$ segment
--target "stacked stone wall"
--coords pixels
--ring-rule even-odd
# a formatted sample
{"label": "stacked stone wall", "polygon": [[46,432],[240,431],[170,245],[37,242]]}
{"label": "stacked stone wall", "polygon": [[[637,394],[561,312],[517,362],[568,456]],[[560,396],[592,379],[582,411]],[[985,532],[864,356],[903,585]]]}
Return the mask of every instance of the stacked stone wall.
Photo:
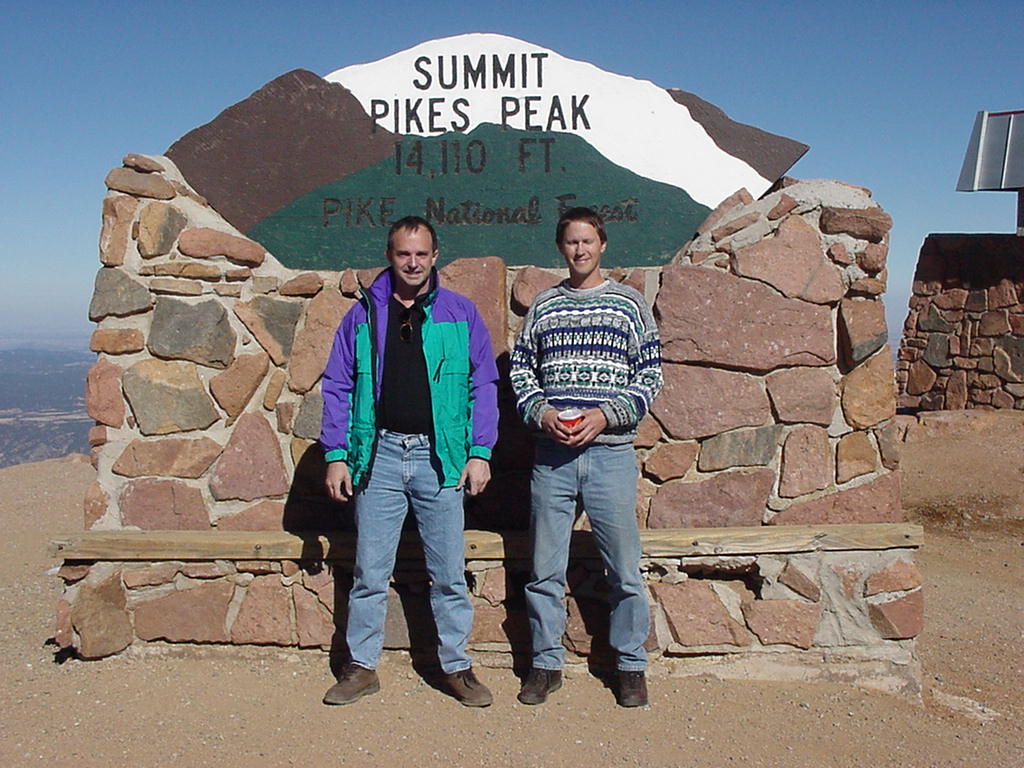
{"label": "stacked stone wall", "polygon": [[[662,334],[665,386],[638,435],[638,520],[642,529],[897,522],[901,517],[892,361],[881,302],[890,219],[865,189],[831,181],[785,181],[758,201],[741,190],[722,203],[665,268],[615,269],[610,276],[638,288],[652,304]],[[298,271],[285,268],[258,244],[240,235],[197,195],[167,158],[130,155],[106,179],[99,269],[89,316],[98,325],[90,343],[99,358],[87,377],[87,408],[97,423],[90,436],[98,475],[85,500],[86,530],[325,531],[347,527],[347,508],[330,502],[322,492],[323,460],[316,443],[322,406],[319,384],[336,325],[377,270]],[[645,558],[654,619],[650,647],[665,658],[749,651],[835,652],[911,664],[921,616],[919,577],[913,575],[913,549],[887,551]],[[291,560],[133,563],[115,558],[67,564],[58,638],[92,658],[144,641],[329,646],[346,581],[344,562],[328,574],[320,563]],[[487,256],[454,261],[441,269],[445,284],[475,300],[491,333],[501,371],[526,309],[538,291],[560,280],[564,272],[507,265]],[[468,527],[495,530],[526,528],[532,442],[516,415],[506,376],[500,388],[501,420],[489,492],[467,506]],[[506,656],[526,640],[521,591],[526,562],[469,561],[477,607],[474,648]],[[573,568],[567,645],[582,659],[599,644],[604,585],[598,560],[582,559]],[[391,602],[425,600],[425,575],[408,563],[395,574]],[[409,610],[390,610],[390,647],[411,647]],[[907,578],[886,581],[893,568]]]}
{"label": "stacked stone wall", "polygon": [[[657,528],[804,523],[883,522],[900,520],[891,359],[881,299],[890,219],[861,188],[828,181],[792,182],[756,202],[740,191],[712,213],[695,238],[666,267],[616,271],[611,276],[638,287],[652,302],[662,332],[665,388],[640,430],[639,519],[642,527]],[[195,194],[166,158],[131,156],[108,176],[100,246],[102,266],[97,275],[89,317],[98,324],[90,345],[99,358],[87,377],[87,409],[97,423],[90,436],[98,477],[86,500],[86,528],[327,530],[345,527],[346,511],[327,500],[321,488],[324,465],[316,442],[322,405],[319,382],[338,322],[376,271],[304,272],[286,269],[258,244],[241,236]],[[452,261],[441,270],[444,283],[470,296],[482,310],[502,366],[526,308],[539,290],[560,280],[558,272],[529,267],[510,270],[497,258]],[[470,526],[497,530],[526,527],[531,441],[514,412],[512,392],[502,382],[502,416],[492,489],[469,507]]]}
{"label": "stacked stone wall", "polygon": [[644,498],[652,499],[644,521],[651,528],[697,526],[900,521],[898,459],[892,367],[881,298],[886,278],[885,262],[891,218],[871,200],[869,191],[832,181],[792,181],[756,202],[740,192],[711,214],[697,235],[663,271],[655,309],[662,335],[666,385],[643,435]]}
{"label": "stacked stone wall", "polygon": [[[822,661],[845,670],[844,674],[894,691],[917,693],[917,665],[912,642],[923,622],[922,580],[911,547],[882,551],[644,558],[641,566],[652,596],[652,623],[647,645],[653,664],[670,671],[697,655],[719,659],[750,655],[804,677]],[[211,562],[162,561],[64,565],[60,572],[67,585],[58,618],[57,643],[75,647],[84,658],[100,658],[134,646],[165,643],[259,645],[324,649],[344,659],[344,642],[336,627],[343,627],[351,574],[346,564],[282,560],[215,561]],[[529,633],[522,588],[529,575],[527,561],[467,560],[476,618],[469,646],[479,664],[507,667],[529,655]],[[568,619],[564,639],[570,663],[609,668],[614,661],[608,642],[607,586],[599,560],[574,560],[569,575]],[[399,561],[389,595],[384,647],[428,657],[435,646],[426,579],[421,561]],[[885,662],[887,672],[878,674],[878,662]]]}
{"label": "stacked stone wall", "polygon": [[1024,409],[1024,287],[1024,238],[1013,235],[981,234],[934,234],[927,236],[920,253],[897,363],[900,407],[918,410],[955,410],[967,408]]}

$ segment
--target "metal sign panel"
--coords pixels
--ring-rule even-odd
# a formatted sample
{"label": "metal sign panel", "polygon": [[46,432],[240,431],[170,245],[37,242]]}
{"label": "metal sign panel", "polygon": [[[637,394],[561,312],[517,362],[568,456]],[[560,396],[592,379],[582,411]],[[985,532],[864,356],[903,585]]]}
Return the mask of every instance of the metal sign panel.
{"label": "metal sign panel", "polygon": [[376,266],[382,262],[383,229],[402,216],[416,214],[428,219],[440,232],[442,261],[469,256],[499,256],[509,264],[562,265],[551,238],[561,210],[577,205],[593,206],[607,219],[612,244],[604,260],[609,267],[665,264],[720,201],[743,186],[756,198],[808,150],[803,144],[730,120],[720,109],[685,91],[663,89],[650,82],[608,72],[522,40],[496,34],[469,34],[427,42],[371,63],[345,67],[322,77],[301,69],[286,73],[175,143],[167,152],[188,180],[234,227],[261,243],[287,267],[311,269]]}
{"label": "metal sign panel", "polygon": [[1024,189],[1024,110],[998,112],[978,111],[956,189],[960,191],[995,191]]}

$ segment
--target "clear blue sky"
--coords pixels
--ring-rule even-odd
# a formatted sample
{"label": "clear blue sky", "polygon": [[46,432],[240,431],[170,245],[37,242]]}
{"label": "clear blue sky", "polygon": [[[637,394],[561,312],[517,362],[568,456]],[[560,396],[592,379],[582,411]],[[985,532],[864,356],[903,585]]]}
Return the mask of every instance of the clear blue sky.
{"label": "clear blue sky", "polygon": [[0,262],[0,345],[16,335],[39,342],[77,335],[83,344],[92,327],[86,316],[95,270],[104,175],[128,152],[161,154],[173,141],[284,72],[302,67],[323,75],[345,65],[375,60],[428,39],[469,32],[495,32],[518,37],[611,71],[695,92],[736,119],[810,144],[811,150],[789,173],[800,178],[831,178],[871,187],[876,200],[894,216],[887,303],[891,327],[902,324],[918,249],[927,232],[1011,232],[1016,218],[1013,193],[956,193],[954,188],[976,110],[1024,109],[1024,48],[1021,44],[1021,0],[962,2],[638,2],[336,2],[68,2],[53,0],[39,3],[1,2],[0,161]]}

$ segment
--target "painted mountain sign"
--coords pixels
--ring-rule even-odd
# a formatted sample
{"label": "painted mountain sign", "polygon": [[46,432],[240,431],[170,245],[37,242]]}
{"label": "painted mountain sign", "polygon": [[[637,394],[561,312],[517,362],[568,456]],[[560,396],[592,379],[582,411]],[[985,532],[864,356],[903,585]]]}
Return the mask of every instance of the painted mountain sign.
{"label": "painted mountain sign", "polygon": [[191,184],[234,226],[266,247],[286,267],[306,269],[362,268],[381,264],[382,229],[409,213],[423,216],[439,229],[443,261],[472,256],[499,256],[509,264],[561,265],[551,238],[560,211],[579,204],[598,209],[608,222],[611,245],[603,261],[610,267],[665,264],[719,202],[742,186],[758,197],[805,153],[808,146],[729,119],[722,111],[690,93],[607,72],[518,39],[492,34],[468,34],[424,43],[375,62],[342,68],[323,77],[301,69],[284,74],[176,142],[167,152]]}

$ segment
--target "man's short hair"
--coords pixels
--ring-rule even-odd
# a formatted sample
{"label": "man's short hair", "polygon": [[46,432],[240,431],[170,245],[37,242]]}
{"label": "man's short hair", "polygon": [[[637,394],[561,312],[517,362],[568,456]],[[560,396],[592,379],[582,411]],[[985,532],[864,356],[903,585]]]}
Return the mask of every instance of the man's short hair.
{"label": "man's short hair", "polygon": [[417,216],[407,216],[391,224],[387,240],[387,249],[390,253],[393,243],[393,237],[395,233],[402,230],[409,231],[414,231],[424,227],[430,233],[433,251],[438,251],[438,242],[436,233],[432,225],[424,218]]}
{"label": "man's short hair", "polygon": [[591,224],[598,233],[601,243],[607,243],[607,237],[604,220],[596,211],[587,207],[574,207],[565,211],[561,216],[557,225],[555,237],[556,245],[561,245],[565,229],[572,222],[581,222]]}

